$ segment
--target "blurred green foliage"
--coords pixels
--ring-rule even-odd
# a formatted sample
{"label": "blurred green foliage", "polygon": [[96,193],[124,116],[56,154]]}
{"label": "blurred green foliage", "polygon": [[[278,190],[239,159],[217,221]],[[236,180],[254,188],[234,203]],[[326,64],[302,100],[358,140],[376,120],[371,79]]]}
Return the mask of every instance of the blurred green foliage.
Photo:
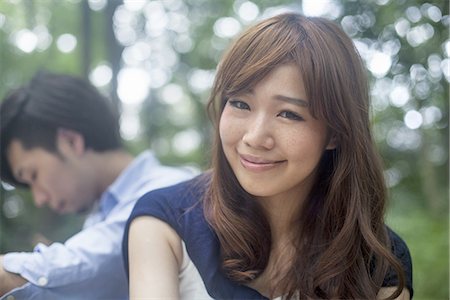
{"label": "blurred green foliage", "polygon": [[[151,147],[163,162],[173,165],[186,164],[205,170],[209,163],[210,125],[204,109],[216,63],[234,35],[220,34],[220,21],[231,22],[231,27],[237,23],[241,29],[252,22],[252,16],[263,17],[286,9],[307,12],[309,6],[301,1],[273,0],[250,1],[172,0],[112,1],[52,0],[1,0],[0,8],[0,96],[5,95],[8,90],[25,82],[40,68],[86,76],[92,75],[99,66],[106,66],[111,72],[112,80],[99,88],[112,97],[122,109],[124,121],[131,106],[135,120],[140,117],[141,134],[129,135],[125,143],[134,154]],[[449,92],[448,83],[450,78],[449,1],[401,0],[329,0],[330,5],[322,7],[325,17],[335,19],[354,40],[368,68],[372,94],[374,134],[385,163],[386,182],[390,188],[390,206],[386,222],[403,237],[409,246],[413,258],[415,299],[449,299],[449,274],[448,133]],[[0,189],[0,253],[15,250],[29,250],[40,240],[63,241],[81,228],[83,216],[58,216],[46,209],[35,209],[28,192],[12,190],[2,185]],[[149,92],[142,103],[119,102],[115,82],[126,67],[160,72],[150,75]],[[73,51],[62,52],[58,44],[59,37],[68,32],[78,41]],[[326,0],[307,1],[318,5]],[[110,34],[113,27],[117,40]]]}
{"label": "blurred green foliage", "polygon": [[404,238],[407,243],[410,250],[413,262],[413,284],[415,292],[414,299],[449,299],[449,294],[448,290],[449,284],[449,250],[448,239],[449,235],[448,222],[448,217],[436,217],[432,215],[425,209],[421,209],[416,207],[407,210],[401,209],[391,209],[387,217],[387,222],[391,228]]}

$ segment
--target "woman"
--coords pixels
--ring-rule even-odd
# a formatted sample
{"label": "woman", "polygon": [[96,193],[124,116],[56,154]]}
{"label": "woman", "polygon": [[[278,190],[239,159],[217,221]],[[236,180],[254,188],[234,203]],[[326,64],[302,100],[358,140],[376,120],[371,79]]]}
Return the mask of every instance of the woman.
{"label": "woman", "polygon": [[350,39],[333,23],[321,18],[309,18],[294,14],[283,14],[263,21],[245,31],[226,54],[219,65],[209,104],[209,110],[215,125],[215,138],[211,171],[189,182],[148,194],[139,201],[129,221],[129,232],[124,241],[125,262],[129,249],[130,298],[165,297],[192,299],[208,297],[223,299],[278,298],[355,298],[362,299],[389,298],[409,299],[412,295],[411,259],[405,243],[383,223],[386,198],[386,191],[381,166],[370,131],[368,87],[361,61]]}

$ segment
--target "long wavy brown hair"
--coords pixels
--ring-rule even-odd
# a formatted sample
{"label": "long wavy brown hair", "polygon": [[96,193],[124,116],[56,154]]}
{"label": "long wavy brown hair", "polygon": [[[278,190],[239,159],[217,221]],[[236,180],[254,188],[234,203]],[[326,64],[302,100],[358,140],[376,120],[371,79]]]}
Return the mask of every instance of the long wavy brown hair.
{"label": "long wavy brown hair", "polygon": [[271,248],[271,230],[267,219],[258,201],[241,187],[225,157],[219,134],[220,117],[228,97],[249,90],[280,64],[291,63],[297,65],[302,75],[312,115],[316,118],[325,120],[331,134],[338,144],[335,150],[326,150],[319,164],[317,180],[293,223],[295,253],[288,259],[291,263],[274,281],[273,294],[275,289],[290,298],[295,295],[301,298],[356,298],[375,299],[388,269],[392,268],[398,275],[399,283],[396,291],[390,298],[398,297],[405,285],[405,278],[401,264],[392,253],[384,221],[386,192],[381,163],[375,147],[370,128],[368,85],[362,62],[350,38],[334,23],[323,18],[307,17],[292,13],[287,13],[265,20],[247,29],[232,45],[219,64],[208,106],[209,112],[215,126],[215,137],[212,162],[212,175],[209,190],[204,200],[204,206],[206,217],[218,236],[221,246],[223,268],[229,278],[243,284],[248,283],[257,277],[267,266]]}

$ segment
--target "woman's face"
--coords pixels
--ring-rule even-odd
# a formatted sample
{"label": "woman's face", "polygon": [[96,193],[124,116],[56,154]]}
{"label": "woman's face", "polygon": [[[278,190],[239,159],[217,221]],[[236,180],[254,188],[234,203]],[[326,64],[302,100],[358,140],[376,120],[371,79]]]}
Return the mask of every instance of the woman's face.
{"label": "woman's face", "polygon": [[288,197],[304,197],[308,194],[315,179],[315,172],[324,150],[334,148],[333,144],[329,142],[326,125],[324,121],[313,118],[309,109],[309,105],[301,75],[297,67],[292,64],[285,64],[278,67],[250,90],[245,93],[233,96],[229,98],[222,113],[220,121],[220,136],[225,155],[233,171],[243,188],[249,193],[257,197],[286,199]]}

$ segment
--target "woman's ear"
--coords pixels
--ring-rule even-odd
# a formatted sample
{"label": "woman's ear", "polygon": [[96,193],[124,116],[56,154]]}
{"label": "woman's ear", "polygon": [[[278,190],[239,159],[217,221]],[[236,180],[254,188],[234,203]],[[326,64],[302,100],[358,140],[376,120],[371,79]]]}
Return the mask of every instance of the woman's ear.
{"label": "woman's ear", "polygon": [[56,144],[59,151],[64,154],[73,153],[77,156],[82,155],[85,151],[85,144],[84,137],[78,132],[70,129],[62,128],[58,128],[57,133],[56,140]]}
{"label": "woman's ear", "polygon": [[336,136],[334,134],[329,138],[326,148],[326,150],[332,150],[336,148],[337,146],[338,145]]}

